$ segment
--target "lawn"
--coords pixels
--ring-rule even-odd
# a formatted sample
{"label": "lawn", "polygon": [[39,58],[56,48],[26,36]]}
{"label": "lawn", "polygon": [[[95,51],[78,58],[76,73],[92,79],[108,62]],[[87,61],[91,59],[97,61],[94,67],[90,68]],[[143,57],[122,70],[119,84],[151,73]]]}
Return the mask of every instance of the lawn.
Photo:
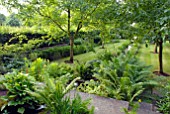
{"label": "lawn", "polygon": [[[82,54],[76,55],[74,56],[74,60],[79,61],[81,63],[91,60],[94,60],[97,56],[99,54],[105,53],[103,52],[107,50],[109,51],[113,54],[116,54],[118,50],[118,46],[119,48],[123,43],[128,42],[130,41],[126,40],[122,40],[118,43],[113,43],[107,44],[105,45],[105,49],[102,49],[101,46],[95,47],[94,49],[95,51],[94,52],[90,52]],[[60,63],[61,63],[65,61],[65,60],[69,60],[69,57],[65,57],[67,58],[63,58],[56,61]]]}
{"label": "lawn", "polygon": [[[154,45],[150,45],[147,47],[144,45],[142,45],[142,48],[141,48],[139,53],[138,56],[141,60],[142,61],[146,63],[148,65],[152,65],[153,67],[153,69],[151,70],[155,71],[159,69],[159,65],[158,54],[151,53],[154,51]],[[164,72],[170,74],[170,66],[169,68],[170,62],[170,45],[169,43],[165,43],[164,45],[163,52],[163,66]]]}

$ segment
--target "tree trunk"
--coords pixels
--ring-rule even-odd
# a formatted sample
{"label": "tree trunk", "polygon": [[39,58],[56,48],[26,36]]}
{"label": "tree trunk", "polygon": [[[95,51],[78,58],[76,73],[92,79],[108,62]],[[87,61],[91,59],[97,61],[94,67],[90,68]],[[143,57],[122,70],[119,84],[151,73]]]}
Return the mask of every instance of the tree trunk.
{"label": "tree trunk", "polygon": [[105,48],[104,43],[104,41],[102,41],[102,49],[104,49]]}
{"label": "tree trunk", "polygon": [[74,44],[74,39],[72,35],[70,35],[70,62],[73,63],[74,61],[73,56],[74,56],[73,52]]}
{"label": "tree trunk", "polygon": [[[163,54],[163,40],[164,39],[160,38],[159,45],[159,73],[162,74],[163,72],[163,56],[162,58]],[[160,35],[160,37],[161,37],[161,36]]]}
{"label": "tree trunk", "polygon": [[155,46],[154,52],[157,53],[158,53],[157,47],[158,49],[158,43],[156,43]]}
{"label": "tree trunk", "polygon": [[73,56],[73,52],[74,40],[73,33],[71,33],[70,29],[71,25],[70,21],[71,17],[70,6],[68,9],[68,35],[70,42],[70,63],[73,63],[74,61]]}

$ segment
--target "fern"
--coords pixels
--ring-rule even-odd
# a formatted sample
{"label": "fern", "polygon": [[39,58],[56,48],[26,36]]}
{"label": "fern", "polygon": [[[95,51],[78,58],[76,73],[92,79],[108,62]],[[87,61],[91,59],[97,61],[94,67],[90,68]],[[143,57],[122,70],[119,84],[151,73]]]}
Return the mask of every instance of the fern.
{"label": "fern", "polygon": [[[55,114],[89,114],[94,109],[88,110],[88,106],[90,102],[90,100],[88,100],[82,101],[80,97],[81,96],[76,95],[74,99],[71,101],[69,97],[65,95],[73,88],[73,86],[74,84],[77,79],[81,79],[79,78],[77,78],[72,81],[69,85],[65,85],[65,80],[67,80],[68,78],[64,76],[64,77],[59,78],[58,80],[54,81],[54,79],[50,78],[46,75],[44,77],[45,81],[45,85],[40,89],[40,87],[35,87],[37,88],[35,92],[29,91],[27,92],[29,93],[33,96],[37,98],[40,101],[46,105],[46,111],[50,111],[50,113]],[[64,79],[64,82],[61,81],[63,81]],[[79,106],[78,104],[79,102]]]}

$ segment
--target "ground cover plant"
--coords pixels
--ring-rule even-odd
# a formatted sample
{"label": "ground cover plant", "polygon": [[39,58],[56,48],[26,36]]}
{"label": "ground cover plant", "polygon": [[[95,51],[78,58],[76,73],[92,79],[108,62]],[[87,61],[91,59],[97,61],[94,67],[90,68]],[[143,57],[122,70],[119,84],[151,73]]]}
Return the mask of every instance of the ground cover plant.
{"label": "ground cover plant", "polygon": [[[71,100],[66,94],[74,87],[74,83],[80,78],[76,78],[72,77],[72,72],[71,67],[64,65],[60,65],[56,63],[49,63],[49,61],[38,58],[36,61],[29,63],[29,61],[23,69],[27,69],[25,70],[16,71],[5,75],[5,79],[3,79],[2,83],[7,91],[7,95],[1,97],[1,99],[5,101],[2,106],[0,110],[4,113],[25,113],[23,114],[32,113],[37,113],[41,111],[45,112],[49,112],[55,114],[60,114],[61,112],[64,114],[92,114],[94,109],[93,108],[89,109],[88,110],[88,106],[90,103],[90,99],[88,100],[82,101],[81,97],[77,94],[74,99]],[[46,106],[42,110],[38,110],[38,108],[42,105]]]}
{"label": "ground cover plant", "polygon": [[166,83],[165,81],[163,85],[164,89],[160,88],[160,90],[159,90],[162,94],[161,98],[157,100],[158,111],[159,111],[164,114],[169,114],[170,112],[170,81],[167,81]]}
{"label": "ground cover plant", "polygon": [[134,55],[129,52],[125,53],[127,54],[121,54],[115,57],[113,57],[109,60],[106,55],[106,59],[102,60],[98,60],[101,61],[95,64],[96,65],[94,69],[94,74],[90,74],[93,76],[97,79],[97,81],[91,80],[86,82],[78,87],[78,90],[86,92],[99,94],[99,95],[108,97],[112,97],[118,99],[126,100],[130,102],[131,102],[145,90],[150,89],[150,86],[154,86],[158,85],[157,82],[153,81],[151,76],[150,67],[145,65],[138,60]]}
{"label": "ground cover plant", "polygon": [[34,84],[35,80],[34,77],[30,76],[28,76],[28,74],[19,73],[17,72],[12,72],[14,73],[7,74],[5,75],[5,79],[3,80],[3,84],[8,91],[6,96],[1,97],[1,99],[5,101],[5,103],[1,108],[1,113],[19,113],[23,114],[24,113],[28,113],[33,112],[31,113],[36,113],[36,109],[38,106],[38,102],[35,98],[31,96],[25,91],[30,90],[34,91]]}

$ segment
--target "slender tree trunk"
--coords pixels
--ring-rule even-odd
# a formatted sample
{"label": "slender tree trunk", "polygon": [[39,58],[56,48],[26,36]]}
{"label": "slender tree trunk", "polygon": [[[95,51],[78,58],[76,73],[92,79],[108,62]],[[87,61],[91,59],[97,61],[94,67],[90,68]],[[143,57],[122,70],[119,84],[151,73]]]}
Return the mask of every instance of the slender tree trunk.
{"label": "slender tree trunk", "polygon": [[74,43],[74,39],[73,35],[70,30],[71,24],[70,23],[71,15],[70,8],[68,8],[68,35],[70,42],[70,62],[73,63],[73,49]]}
{"label": "slender tree trunk", "polygon": [[[162,58],[163,54],[163,40],[164,39],[160,38],[159,45],[159,73],[162,74],[163,72],[163,56]],[[160,35],[160,37],[161,37],[161,36]]]}
{"label": "slender tree trunk", "polygon": [[103,40],[102,42],[102,49],[106,48],[105,47],[104,45],[105,45]]}
{"label": "slender tree trunk", "polygon": [[73,52],[74,44],[74,39],[72,35],[70,35],[70,62],[73,63],[74,62],[74,58],[73,60],[74,52],[73,54],[74,50]]}
{"label": "slender tree trunk", "polygon": [[157,47],[158,49],[158,43],[156,43],[155,46],[154,52],[157,53],[158,53]]}

